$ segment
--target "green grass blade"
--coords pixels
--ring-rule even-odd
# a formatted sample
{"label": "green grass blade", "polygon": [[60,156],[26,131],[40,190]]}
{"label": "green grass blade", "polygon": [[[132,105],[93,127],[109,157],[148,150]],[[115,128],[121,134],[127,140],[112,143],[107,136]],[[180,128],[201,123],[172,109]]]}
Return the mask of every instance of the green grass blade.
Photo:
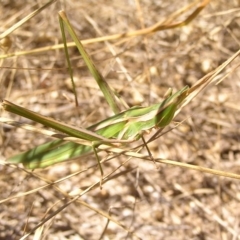
{"label": "green grass blade", "polygon": [[64,27],[63,26],[65,25],[68,31],[76,45],[88,68],[92,75],[95,79],[100,88],[103,93],[106,100],[111,108],[115,114],[120,112],[120,108],[117,103],[116,98],[116,96],[111,89],[101,74],[97,69],[90,57],[85,50],[83,46],[79,40],[66,15],[64,11],[60,11],[59,14],[59,18],[61,30],[62,32],[64,31]]}
{"label": "green grass blade", "polygon": [[62,35],[63,42],[64,46],[64,50],[68,66],[68,70],[70,77],[71,81],[74,94],[75,98],[75,105],[78,106],[79,106],[77,96],[75,83],[73,77],[73,72],[69,56],[68,49],[66,41],[66,36],[65,34],[63,21],[59,21],[60,25],[60,27]]}

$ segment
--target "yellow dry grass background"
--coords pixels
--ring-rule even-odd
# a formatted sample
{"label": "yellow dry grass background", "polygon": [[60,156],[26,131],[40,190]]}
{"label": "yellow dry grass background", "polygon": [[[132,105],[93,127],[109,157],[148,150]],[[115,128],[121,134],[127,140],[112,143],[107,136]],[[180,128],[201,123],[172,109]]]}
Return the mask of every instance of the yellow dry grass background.
{"label": "yellow dry grass background", "polygon": [[[43,135],[1,124],[0,155],[0,239],[18,239],[34,229],[45,219],[49,217],[48,221],[25,239],[178,239],[239,239],[239,221],[240,181],[163,164],[158,169],[154,163],[134,158],[121,165],[128,158],[125,156],[117,157],[103,164],[104,173],[108,174],[120,167],[113,178],[104,184],[102,190],[98,187],[83,192],[100,179],[99,168],[90,166],[97,165],[93,155],[28,173],[19,167],[4,165],[4,158],[51,140]],[[175,91],[186,85],[191,86],[199,79],[233,55],[239,48],[240,2],[236,1],[211,0],[204,10],[188,26],[161,31],[145,36],[122,38],[112,41],[87,44],[86,48],[110,85],[119,93],[129,106],[139,105],[146,106],[161,101],[167,89],[172,86]],[[113,114],[75,48],[69,48],[80,105],[77,112],[74,103],[74,98],[67,69],[63,49],[49,50],[1,59],[0,80],[0,98],[4,99],[75,126],[86,127]],[[210,86],[185,107],[170,126],[175,127],[177,121],[183,121],[180,125],[149,145],[153,156],[240,174],[240,117],[239,113],[240,91],[239,69],[235,69],[230,75],[217,85]],[[170,18],[171,14],[193,2],[185,0],[181,1],[137,0],[91,0],[85,1],[70,0],[57,1],[35,16],[9,35],[11,44],[1,42],[1,54],[29,51],[40,48],[56,46],[62,42],[58,19],[58,11],[64,9],[81,39],[88,39],[132,31],[147,27]],[[2,0],[0,8],[0,34],[48,1],[20,1]],[[7,117],[42,128],[42,126],[1,110],[1,117]],[[197,1],[195,5],[172,22],[183,21],[198,5]],[[81,192],[85,193],[78,199],[61,208]],[[65,178],[57,184],[47,184]],[[106,215],[112,216],[109,224]],[[232,64],[226,68],[231,71]]]}

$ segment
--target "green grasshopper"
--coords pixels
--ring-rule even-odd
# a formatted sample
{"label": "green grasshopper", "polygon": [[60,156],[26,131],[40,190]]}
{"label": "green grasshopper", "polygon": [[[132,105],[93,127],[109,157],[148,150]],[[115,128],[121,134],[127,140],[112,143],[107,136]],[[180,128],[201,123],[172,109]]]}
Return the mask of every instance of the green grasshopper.
{"label": "green grasshopper", "polygon": [[[6,100],[3,101],[2,106],[6,110],[30,119],[74,137],[89,141],[95,144],[92,145],[108,144],[115,146],[114,143],[125,143],[140,139],[142,133],[153,128],[162,128],[166,126],[170,123],[179,104],[183,101],[187,94],[188,86],[185,86],[184,88],[167,98],[163,102],[147,107],[134,107],[115,115],[89,127],[86,129],[73,127],[46,117],[16,105]],[[91,146],[80,145],[74,142],[62,144],[65,142],[61,140],[58,140],[42,145],[24,153],[15,156],[8,159],[9,162],[16,163],[23,163],[25,167],[32,169],[37,168],[41,168],[87,153],[91,151]]]}
{"label": "green grasshopper", "polygon": [[[42,168],[86,154],[93,151],[97,159],[102,177],[103,172],[97,152],[97,148],[101,145],[106,145],[110,147],[118,147],[127,143],[132,142],[141,138],[143,133],[154,128],[162,128],[168,125],[172,120],[176,111],[188,94],[188,85],[173,94],[168,95],[163,102],[146,107],[135,106],[106,119],[91,126],[86,129],[74,127],[44,116],[16,105],[6,100],[3,101],[2,105],[5,110],[27,118],[59,131],[67,135],[70,143],[60,139],[52,141],[36,147],[28,151],[16,155],[6,160],[11,163],[22,163],[28,169]],[[101,89],[114,112],[118,112],[118,107],[115,100],[115,97],[107,83],[97,69],[86,52],[71,26],[63,11],[60,12],[60,26],[64,34],[64,24],[66,25],[70,34],[74,40],[80,52],[90,71],[96,80]],[[63,33],[65,47],[65,51],[67,58],[70,71],[71,69],[67,49],[65,36]],[[71,70],[70,74],[72,78]]]}

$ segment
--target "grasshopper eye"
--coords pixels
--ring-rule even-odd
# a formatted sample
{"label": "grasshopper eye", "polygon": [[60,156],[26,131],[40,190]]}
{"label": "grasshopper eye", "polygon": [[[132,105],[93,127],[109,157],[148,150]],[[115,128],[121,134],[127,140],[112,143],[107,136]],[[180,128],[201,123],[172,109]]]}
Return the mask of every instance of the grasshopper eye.
{"label": "grasshopper eye", "polygon": [[164,98],[168,98],[168,97],[172,96],[173,89],[171,88],[169,88],[164,95]]}

